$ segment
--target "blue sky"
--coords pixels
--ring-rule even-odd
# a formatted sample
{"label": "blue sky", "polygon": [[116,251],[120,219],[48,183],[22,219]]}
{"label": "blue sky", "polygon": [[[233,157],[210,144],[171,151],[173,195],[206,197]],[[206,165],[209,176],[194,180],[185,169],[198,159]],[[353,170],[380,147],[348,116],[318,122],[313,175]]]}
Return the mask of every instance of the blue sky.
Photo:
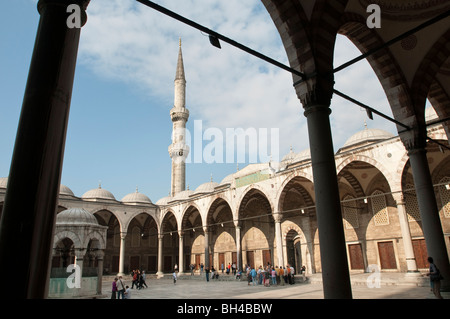
{"label": "blue sky", "polygon": [[[179,42],[181,36],[187,83],[187,108],[191,111],[187,129],[194,133],[194,121],[202,121],[203,130],[213,128],[224,133],[227,128],[279,129],[279,161],[289,150],[291,145],[296,153],[308,148],[307,126],[302,107],[294,92],[291,75],[224,43],[221,50],[212,47],[204,34],[131,0],[93,0],[88,7],[88,22],[82,29],[67,136],[62,181],[78,196],[99,185],[112,192],[118,201],[137,188],[154,202],[167,195],[170,190],[171,161],[168,153],[172,127],[169,112],[173,105],[174,81]],[[8,175],[20,111],[39,18],[35,0],[14,0],[3,3],[4,14],[0,22],[0,95],[0,177]],[[157,3],[283,63],[287,64],[287,58],[279,36],[262,3],[258,0],[239,1],[177,0],[161,0]],[[336,88],[345,93],[391,116],[383,90],[367,62],[363,61],[336,74]],[[366,112],[358,107],[334,96],[331,119],[335,149],[339,149],[351,135],[363,129]],[[206,163],[188,163],[186,182],[192,190],[211,179],[219,183],[225,176],[236,171],[237,163]],[[334,64],[339,65],[358,55],[359,51],[346,39],[338,37]],[[369,127],[378,127],[395,134],[395,127],[385,120],[375,117],[374,121],[367,120]],[[249,163],[239,163],[240,169]],[[211,141],[203,140],[203,147]]]}

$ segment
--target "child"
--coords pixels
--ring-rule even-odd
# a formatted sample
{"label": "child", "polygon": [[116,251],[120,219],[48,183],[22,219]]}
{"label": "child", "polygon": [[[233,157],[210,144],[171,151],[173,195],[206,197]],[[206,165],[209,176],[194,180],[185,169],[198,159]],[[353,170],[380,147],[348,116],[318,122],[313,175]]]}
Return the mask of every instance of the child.
{"label": "child", "polygon": [[176,284],[177,278],[177,276],[176,269],[173,273],[173,277],[174,285]]}

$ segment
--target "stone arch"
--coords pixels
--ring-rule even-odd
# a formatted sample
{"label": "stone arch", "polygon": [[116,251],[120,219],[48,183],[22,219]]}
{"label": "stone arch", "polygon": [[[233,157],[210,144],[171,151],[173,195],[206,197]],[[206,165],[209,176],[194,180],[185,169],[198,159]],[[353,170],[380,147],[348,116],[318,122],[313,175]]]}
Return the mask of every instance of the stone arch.
{"label": "stone arch", "polygon": [[294,178],[300,178],[306,182],[312,183],[311,184],[313,188],[314,183],[313,182],[313,177],[305,172],[301,171],[294,171],[286,176],[281,185],[278,187],[275,199],[276,206],[279,212],[280,211],[282,210],[281,204],[283,199],[285,195],[285,187],[290,183],[291,183]]}
{"label": "stone arch", "polygon": [[372,166],[380,172],[387,180],[391,189],[397,189],[400,183],[400,179],[395,180],[390,171],[385,168],[380,162],[372,158],[370,158],[364,155],[352,155],[340,163],[337,167],[338,177],[350,177],[349,183],[353,185],[351,182],[352,180],[357,188],[355,189],[361,196],[365,196],[361,186],[359,182],[355,181],[354,177],[345,174],[345,168],[350,167],[350,164],[360,162],[368,164]]}
{"label": "stone arch", "polygon": [[82,240],[78,234],[74,232],[66,230],[61,231],[55,234],[53,246],[54,250],[59,243],[60,242],[66,238],[70,239],[72,241],[74,248],[79,249],[84,247],[84,244]]}

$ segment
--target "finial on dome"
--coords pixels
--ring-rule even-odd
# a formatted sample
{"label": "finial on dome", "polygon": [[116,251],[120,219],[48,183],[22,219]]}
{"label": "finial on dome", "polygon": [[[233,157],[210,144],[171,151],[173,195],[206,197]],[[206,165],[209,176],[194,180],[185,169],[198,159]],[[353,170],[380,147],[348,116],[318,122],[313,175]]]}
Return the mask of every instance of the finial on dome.
{"label": "finial on dome", "polygon": [[364,118],[364,123],[365,129],[368,129],[366,120]]}
{"label": "finial on dome", "polygon": [[138,193],[138,186],[136,186],[136,188],[135,192]]}
{"label": "finial on dome", "polygon": [[213,174],[211,172],[210,181],[213,182]]}
{"label": "finial on dome", "polygon": [[99,184],[98,188],[101,189],[101,180],[99,180]]}

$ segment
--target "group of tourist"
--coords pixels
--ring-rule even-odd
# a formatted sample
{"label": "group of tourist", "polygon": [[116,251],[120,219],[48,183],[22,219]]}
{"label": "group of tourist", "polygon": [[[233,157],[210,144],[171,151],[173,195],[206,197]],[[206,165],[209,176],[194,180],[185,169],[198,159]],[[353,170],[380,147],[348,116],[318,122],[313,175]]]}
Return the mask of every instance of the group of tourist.
{"label": "group of tourist", "polygon": [[131,288],[123,283],[123,279],[122,276],[115,277],[112,284],[112,292],[111,299],[131,299],[131,289],[134,289],[135,285],[138,290],[145,288],[143,287],[148,288],[146,281],[146,276],[145,271],[141,271],[138,269],[132,271],[131,275],[132,279],[132,284]]}
{"label": "group of tourist", "polygon": [[[287,265],[286,267],[282,266],[273,266],[269,264],[265,267],[261,266],[257,269],[246,264],[246,274],[248,285],[252,284],[255,285],[263,285],[267,287],[271,285],[279,285],[284,286],[286,283],[291,285],[295,283],[294,277],[295,273],[295,270],[293,266]],[[306,267],[302,265],[301,272],[303,276],[303,280],[305,281]]]}

